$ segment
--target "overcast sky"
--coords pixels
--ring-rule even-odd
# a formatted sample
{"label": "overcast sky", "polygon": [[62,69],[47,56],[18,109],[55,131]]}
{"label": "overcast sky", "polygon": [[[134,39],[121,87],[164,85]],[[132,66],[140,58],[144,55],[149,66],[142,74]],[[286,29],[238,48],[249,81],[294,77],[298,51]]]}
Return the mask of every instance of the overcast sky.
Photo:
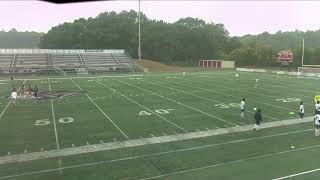
{"label": "overcast sky", "polygon": [[[306,2],[302,1],[159,1],[141,0],[141,10],[146,14],[149,19],[163,20],[169,22],[174,22],[183,17],[191,17],[203,19],[207,22],[223,23],[232,36],[239,36],[247,34],[257,34],[266,31],[274,33],[279,30],[284,31],[293,31],[297,29],[305,31],[308,30],[316,30],[320,29],[320,1],[310,1]],[[0,0],[0,29],[9,30],[14,27],[19,31],[29,31],[46,32],[52,27],[64,22],[71,22],[76,19],[81,18],[96,17],[99,13],[107,11],[114,11],[118,12],[132,9],[138,11],[138,1],[103,1],[83,3],[64,4],[62,5],[36,1],[6,1]]]}

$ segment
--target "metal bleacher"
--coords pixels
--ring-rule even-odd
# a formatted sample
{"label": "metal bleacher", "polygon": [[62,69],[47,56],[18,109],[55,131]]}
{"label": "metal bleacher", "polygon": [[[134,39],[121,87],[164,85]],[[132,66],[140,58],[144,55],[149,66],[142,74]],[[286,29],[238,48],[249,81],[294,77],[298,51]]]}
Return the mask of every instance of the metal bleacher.
{"label": "metal bleacher", "polygon": [[73,72],[77,73],[86,72],[90,72],[94,73],[99,72],[119,71],[123,72],[134,71],[134,64],[130,56],[127,55],[124,50],[73,50],[37,49],[0,49],[0,73],[3,74],[34,73],[43,73],[58,72],[69,73]]}
{"label": "metal bleacher", "polygon": [[53,66],[64,67],[70,67],[68,68],[77,67],[82,67],[83,65],[80,58],[78,54],[50,54],[50,56],[52,63]]}
{"label": "metal bleacher", "polygon": [[0,54],[0,71],[5,71],[10,69],[12,65],[12,63],[14,56],[13,54]]}
{"label": "metal bleacher", "polygon": [[115,60],[111,55],[112,54],[81,54],[81,56],[83,60],[87,67],[102,66],[113,66],[118,64]]}

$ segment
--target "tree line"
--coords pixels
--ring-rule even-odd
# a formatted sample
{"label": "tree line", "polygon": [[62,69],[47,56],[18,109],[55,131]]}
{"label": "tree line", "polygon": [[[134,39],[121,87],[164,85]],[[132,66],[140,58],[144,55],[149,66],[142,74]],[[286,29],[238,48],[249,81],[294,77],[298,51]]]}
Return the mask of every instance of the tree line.
{"label": "tree line", "polygon": [[0,31],[0,48],[8,48],[12,49],[17,48],[37,48],[39,47],[40,37],[45,33],[31,32],[26,31],[24,32],[19,32],[15,29],[13,28],[7,32],[3,30]]}
{"label": "tree line", "polygon": [[[206,22],[200,19],[188,17],[180,19],[174,23],[170,23],[159,20],[148,19],[146,15],[141,12],[141,40],[142,58],[149,59],[169,64],[190,65],[196,65],[199,59],[211,59],[234,60],[238,66],[278,66],[277,57],[278,52],[282,50],[292,50],[294,53],[294,66],[300,66],[302,51],[302,39],[305,38],[305,62],[311,64],[320,64],[320,30],[303,32],[298,30],[290,32],[279,32],[272,34],[266,32],[256,35],[247,35],[240,37],[232,37],[223,24],[216,24],[212,22]],[[69,23],[64,23],[54,27],[44,34],[32,34],[33,41],[29,41],[29,48],[33,48],[36,43],[39,48],[60,49],[125,49],[132,58],[138,58],[138,14],[135,10],[118,12],[106,12],[87,19],[81,18]],[[7,48],[26,48],[25,43],[10,43],[6,40]],[[12,34],[17,32],[4,32],[9,34],[12,39]],[[26,39],[20,38],[21,41],[28,42]],[[0,44],[2,42],[1,31],[0,34]]]}

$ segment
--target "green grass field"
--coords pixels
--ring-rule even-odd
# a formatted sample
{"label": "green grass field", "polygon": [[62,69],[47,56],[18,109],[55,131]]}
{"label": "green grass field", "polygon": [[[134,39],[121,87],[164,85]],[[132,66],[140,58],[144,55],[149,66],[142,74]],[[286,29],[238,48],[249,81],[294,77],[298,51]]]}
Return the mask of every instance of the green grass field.
{"label": "green grass field", "polygon": [[[142,76],[119,76],[79,78],[58,78],[25,80],[21,78],[13,81],[17,87],[24,82],[38,85],[40,92],[57,91],[81,92],[81,95],[42,100],[26,99],[18,99],[18,104],[14,107],[7,98],[1,98],[0,106],[0,179],[37,180],[55,180],[150,179],[193,179],[242,180],[273,179],[296,174],[292,179],[318,179],[320,165],[316,157],[320,155],[320,137],[314,136],[313,123],[310,117],[314,115],[314,95],[318,92],[320,87],[317,80],[282,77],[278,80],[275,75],[254,73],[239,73],[240,79],[235,81],[233,70],[188,74],[184,76],[180,74],[149,74]],[[257,132],[252,131],[253,123],[254,107],[262,109],[263,123],[271,124],[283,120],[289,120],[297,123],[261,129]],[[309,122],[299,123],[297,114],[300,100],[304,100],[306,117]],[[11,89],[11,81],[2,80],[0,84],[0,97],[7,97]],[[219,131],[230,128],[237,129],[226,133],[196,138],[188,134]],[[246,100],[245,120],[240,118],[239,103],[244,96]],[[241,131],[236,130],[245,127],[251,128]],[[259,84],[255,83],[255,78],[259,78]],[[178,140],[182,136],[187,139]],[[169,140],[171,136],[176,140]]]}

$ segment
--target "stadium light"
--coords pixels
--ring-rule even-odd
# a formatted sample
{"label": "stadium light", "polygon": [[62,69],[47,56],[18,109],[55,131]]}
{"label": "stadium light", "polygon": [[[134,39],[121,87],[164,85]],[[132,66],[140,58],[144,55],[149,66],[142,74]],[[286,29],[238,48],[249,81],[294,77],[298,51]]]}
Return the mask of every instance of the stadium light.
{"label": "stadium light", "polygon": [[139,40],[138,45],[138,57],[140,62],[141,58],[141,39],[140,24],[140,0],[139,0],[139,4],[138,17],[138,37],[139,35],[138,40],[139,38],[138,42]]}

